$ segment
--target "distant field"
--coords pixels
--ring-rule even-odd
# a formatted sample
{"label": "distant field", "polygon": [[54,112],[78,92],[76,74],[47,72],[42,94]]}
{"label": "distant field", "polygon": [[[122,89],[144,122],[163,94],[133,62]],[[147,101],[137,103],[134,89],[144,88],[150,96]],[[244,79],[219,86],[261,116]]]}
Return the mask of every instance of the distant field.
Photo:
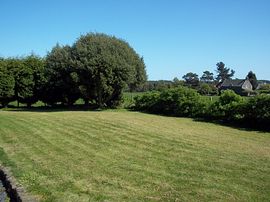
{"label": "distant field", "polygon": [[46,112],[0,111],[0,162],[11,169],[17,180],[33,195],[41,201],[269,201],[270,195],[270,133],[240,130],[208,123],[196,122],[191,119],[181,118],[165,117],[134,112],[108,110],[110,111],[94,112],[86,111]]}
{"label": "distant field", "polygon": [[207,101],[212,102],[218,101],[219,97],[220,96],[215,95],[217,96],[202,96],[203,99]]}
{"label": "distant field", "polygon": [[145,94],[147,92],[126,92],[124,93],[123,94],[123,102],[122,107],[128,107],[134,103],[134,99],[137,95],[138,96]]}

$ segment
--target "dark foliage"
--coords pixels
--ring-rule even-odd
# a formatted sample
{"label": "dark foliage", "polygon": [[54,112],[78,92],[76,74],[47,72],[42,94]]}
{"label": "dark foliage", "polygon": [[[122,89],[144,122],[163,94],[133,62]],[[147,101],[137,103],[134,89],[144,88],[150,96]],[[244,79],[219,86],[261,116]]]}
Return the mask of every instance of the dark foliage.
{"label": "dark foliage", "polygon": [[197,89],[200,94],[203,95],[216,95],[218,94],[218,90],[216,86],[214,84],[204,83],[200,83],[200,84]]}
{"label": "dark foliage", "polygon": [[14,93],[15,81],[10,71],[8,71],[7,67],[7,63],[2,58],[0,61],[0,104],[4,107],[13,99],[15,94]]}
{"label": "dark foliage", "polygon": [[252,85],[252,89],[254,90],[258,87],[258,83],[257,79],[256,74],[251,71],[250,71],[247,76],[247,78],[250,82]]}
{"label": "dark foliage", "polygon": [[55,105],[58,101],[65,105],[71,105],[79,98],[78,81],[78,76],[76,71],[72,65],[72,49],[68,46],[64,46],[62,47],[57,44],[47,56],[46,61],[45,72],[46,82],[43,88],[44,93],[42,97],[42,101],[50,105]]}
{"label": "dark foliage", "polygon": [[45,60],[34,55],[21,58],[8,58],[6,59],[0,58],[0,101],[1,105],[6,106],[10,101],[15,100],[21,103],[25,103],[29,107],[34,103],[40,100],[51,106],[59,103],[70,106],[74,104],[79,98],[83,99],[88,106],[89,103],[98,108],[109,107],[115,107],[119,105],[122,99],[122,95],[123,89],[128,87],[133,91],[142,87],[146,80],[146,76],[145,65],[143,60],[128,43],[115,37],[102,34],[90,33],[80,37],[72,46],[61,46],[57,44],[47,55]]}
{"label": "dark foliage", "polygon": [[204,71],[202,77],[201,75],[200,81],[206,83],[212,83],[214,80],[214,74],[208,71]]}
{"label": "dark foliage", "polygon": [[233,77],[235,72],[234,70],[229,70],[231,69],[224,66],[226,65],[222,62],[220,62],[216,64],[217,68],[216,73],[217,71],[217,75],[216,80],[219,82],[221,82],[225,80],[225,79],[229,79]]}
{"label": "dark foliage", "polygon": [[185,84],[188,86],[195,88],[196,87],[199,85],[199,78],[197,74],[195,73],[190,72],[186,74],[182,77],[185,81]]}
{"label": "dark foliage", "polygon": [[90,101],[94,102],[99,107],[107,106],[112,107],[116,106],[120,103],[123,89],[128,86],[133,90],[140,87],[146,80],[145,64],[142,58],[131,48],[127,42],[104,34],[93,34],[91,33],[84,36],[81,36],[78,41],[74,44],[72,53],[74,69],[78,72],[79,80],[79,88],[81,96],[86,102]]}
{"label": "dark foliage", "polygon": [[261,128],[270,128],[270,95],[258,95],[249,99],[246,105],[242,108],[243,113],[244,117],[243,115],[244,120],[250,125],[256,127],[257,126]]}

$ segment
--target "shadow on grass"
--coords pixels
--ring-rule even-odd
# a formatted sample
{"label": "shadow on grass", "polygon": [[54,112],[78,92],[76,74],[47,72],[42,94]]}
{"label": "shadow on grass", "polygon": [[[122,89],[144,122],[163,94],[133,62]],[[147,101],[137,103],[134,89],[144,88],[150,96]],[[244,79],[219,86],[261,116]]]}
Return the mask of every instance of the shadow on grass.
{"label": "shadow on grass", "polygon": [[38,106],[28,107],[24,106],[20,107],[16,107],[12,105],[11,105],[6,108],[2,108],[2,110],[6,111],[15,112],[21,111],[26,112],[56,112],[75,111],[101,111],[106,110],[106,108],[102,108],[102,109],[95,106],[88,106],[82,105],[76,104],[78,105],[68,106],[61,105],[49,106]]}
{"label": "shadow on grass", "polygon": [[238,123],[230,121],[218,120],[207,119],[201,118],[193,118],[193,121],[198,122],[212,123],[212,124],[225,126],[229,127],[243,131],[254,131],[262,133],[270,132],[270,126],[264,124],[256,123],[257,124],[253,123],[242,122]]}
{"label": "shadow on grass", "polygon": [[[193,121],[198,122],[212,123],[213,124],[225,126],[237,129],[243,131],[255,131],[264,133],[266,132],[270,132],[270,125],[264,123],[246,122],[236,122],[220,120],[203,118],[182,117],[166,114],[156,113],[152,113],[145,111],[139,111],[140,112],[142,113],[151,114],[168,117],[183,118],[191,118]],[[12,105],[7,108],[2,108],[3,110],[13,112],[23,111],[24,112],[62,112],[83,111],[102,111],[111,110],[111,108],[98,108],[95,106],[88,106],[77,104],[78,105],[68,106],[61,105],[51,106],[35,106],[30,108],[28,107],[16,107]],[[135,109],[125,109],[125,110],[133,112],[138,112],[138,111],[134,110]],[[115,110],[120,110],[118,109],[112,109]]]}
{"label": "shadow on grass", "polygon": [[[167,117],[184,118],[189,118],[193,120],[195,122],[199,122],[210,123],[221,126],[225,126],[229,127],[243,131],[254,131],[262,133],[269,133],[270,131],[270,125],[265,123],[246,122],[242,121],[243,122],[236,122],[220,120],[215,119],[201,118],[188,117],[180,116],[176,116],[168,114],[154,113],[153,113],[146,111],[139,111],[139,112],[147,114],[151,114],[161,116]],[[127,110],[135,112],[137,110],[129,109]]]}

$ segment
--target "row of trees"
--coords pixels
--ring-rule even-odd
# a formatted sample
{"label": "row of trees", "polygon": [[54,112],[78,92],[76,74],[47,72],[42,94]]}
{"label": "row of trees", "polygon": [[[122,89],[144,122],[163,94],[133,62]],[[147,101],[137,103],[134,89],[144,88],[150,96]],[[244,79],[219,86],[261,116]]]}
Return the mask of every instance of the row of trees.
{"label": "row of trees", "polygon": [[207,84],[218,83],[224,81],[225,79],[229,79],[233,77],[235,73],[235,71],[230,69],[231,68],[226,67],[224,63],[222,62],[220,62],[216,64],[216,70],[217,74],[215,78],[213,73],[209,71],[208,70],[203,72],[202,76],[199,79],[199,77],[196,73],[190,72],[186,74],[182,77],[185,81],[186,84],[191,87],[196,87],[198,86],[200,81],[203,83],[209,83]]}
{"label": "row of trees", "polygon": [[44,59],[33,55],[23,58],[9,58],[0,60],[0,102],[3,106],[7,105],[10,101],[16,100],[29,106],[39,100],[50,105],[53,105],[60,102],[65,105],[71,105],[81,97],[86,105],[91,104],[97,107],[112,107],[116,106],[120,103],[123,89],[128,86],[131,89],[136,89],[143,85],[146,80],[146,74],[144,61],[127,42],[117,38],[103,34],[90,33],[80,37],[71,47],[67,45],[63,46],[57,45],[50,51]]}
{"label": "row of trees", "polygon": [[[212,95],[217,94],[219,93],[217,88],[218,84],[222,83],[225,79],[230,79],[234,76],[235,72],[235,71],[225,66],[224,62],[220,62],[216,64],[216,77],[213,72],[207,71],[209,70],[203,72],[202,76],[199,79],[199,77],[196,73],[190,72],[181,77],[185,80],[181,81],[176,78],[173,79],[174,83],[178,83],[183,85],[197,90],[200,94],[205,95]],[[254,90],[258,87],[258,82],[255,74],[251,71],[247,74],[246,78],[250,81],[252,85]]]}
{"label": "row of trees", "polygon": [[[198,87],[200,83],[214,84],[215,85],[227,79],[231,79],[234,76],[235,72],[235,71],[225,66],[226,65],[222,62],[220,62],[216,64],[216,71],[217,75],[215,76],[213,75],[215,74],[209,71],[208,70],[203,72],[202,76],[199,79],[199,77],[196,73],[190,72],[186,74],[182,77],[184,80],[187,86],[193,87],[194,88]],[[255,73],[254,74],[251,70],[247,75],[246,78],[249,79],[253,87],[253,90],[257,88],[258,84],[258,82]]]}
{"label": "row of trees", "polygon": [[[143,92],[156,90],[158,91],[179,86],[186,86],[197,90],[200,94],[205,95],[214,95],[219,93],[217,88],[216,86],[220,83],[224,81],[226,79],[230,79],[234,76],[235,72],[235,71],[225,66],[226,65],[222,62],[218,62],[216,65],[216,75],[213,73],[207,70],[203,72],[203,73],[200,78],[197,73],[189,72],[182,77],[183,80],[181,80],[176,77],[172,80],[173,81],[169,80],[147,81],[141,88],[135,90],[141,91]],[[255,74],[251,71],[247,74],[246,78],[249,79],[253,87],[253,90],[257,88],[258,84],[258,82]],[[131,91],[131,89],[127,90]]]}
{"label": "row of trees", "polygon": [[11,58],[5,59],[1,58],[0,61],[0,102],[2,106],[6,106],[10,102],[16,100],[21,103],[25,103],[29,106],[37,101],[41,96],[41,89],[45,81],[44,74],[44,60],[34,55],[31,55],[24,58]]}

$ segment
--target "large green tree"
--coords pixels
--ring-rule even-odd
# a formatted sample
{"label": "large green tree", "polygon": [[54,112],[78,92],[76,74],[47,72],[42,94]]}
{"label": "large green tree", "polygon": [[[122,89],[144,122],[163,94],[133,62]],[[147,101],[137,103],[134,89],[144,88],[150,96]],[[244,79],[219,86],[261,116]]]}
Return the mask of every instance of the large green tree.
{"label": "large green tree", "polygon": [[12,76],[15,83],[14,86],[13,91],[14,89],[14,94],[13,99],[16,100],[21,103],[25,103],[29,107],[34,103],[38,101],[40,97],[41,88],[44,78],[43,74],[44,70],[44,64],[43,59],[38,57],[33,54],[28,56],[20,58],[9,58],[5,59],[6,67],[8,71],[10,76]]}
{"label": "large green tree", "polygon": [[0,102],[3,107],[5,107],[14,97],[14,93],[15,81],[10,71],[8,71],[6,62],[5,60],[1,58],[0,61]]}
{"label": "large green tree", "polygon": [[31,86],[28,86],[30,93],[22,97],[20,97],[20,102],[25,103],[26,103],[29,108],[32,104],[33,104],[39,100],[43,92],[42,91],[42,85],[43,85],[45,81],[44,72],[44,60],[41,58],[33,54],[32,54],[24,58],[23,59],[23,64],[30,74],[28,79],[30,79],[32,80],[28,82],[31,83]]}
{"label": "large green tree", "polygon": [[86,103],[90,101],[94,103],[99,107],[109,106],[110,107],[118,105],[121,99],[123,88],[129,85],[133,88],[144,83],[146,79],[145,67],[143,59],[140,57],[128,43],[115,37],[102,34],[89,33],[80,37],[73,47],[73,63],[75,68],[79,75],[79,87],[82,98],[84,99]]}
{"label": "large green tree", "polygon": [[217,71],[217,75],[216,80],[219,82],[221,82],[225,80],[225,79],[229,79],[233,77],[235,72],[235,71],[230,69],[230,68],[225,67],[225,64],[222,62],[220,62],[216,64],[217,68],[216,73]]}
{"label": "large green tree", "polygon": [[20,102],[24,102],[29,98],[34,96],[34,92],[33,91],[35,83],[34,82],[33,70],[28,66],[24,63],[24,59],[22,58],[9,58],[7,59],[6,59],[8,71],[10,71],[15,81],[14,93],[15,93],[14,99],[18,101],[18,103]]}
{"label": "large green tree", "polygon": [[42,97],[42,101],[51,105],[52,105],[58,102],[61,102],[66,105],[72,105],[79,97],[78,80],[79,82],[78,73],[73,65],[72,58],[72,49],[69,45],[63,46],[57,44],[47,56],[46,59],[45,70],[46,82],[43,88],[44,93]]}
{"label": "large green tree", "polygon": [[143,87],[146,82],[147,78],[145,67],[145,65],[143,57],[141,57],[141,59],[136,61],[137,65],[136,63],[136,70],[135,77],[134,81],[133,81],[129,83],[129,87],[130,91],[140,91]]}

